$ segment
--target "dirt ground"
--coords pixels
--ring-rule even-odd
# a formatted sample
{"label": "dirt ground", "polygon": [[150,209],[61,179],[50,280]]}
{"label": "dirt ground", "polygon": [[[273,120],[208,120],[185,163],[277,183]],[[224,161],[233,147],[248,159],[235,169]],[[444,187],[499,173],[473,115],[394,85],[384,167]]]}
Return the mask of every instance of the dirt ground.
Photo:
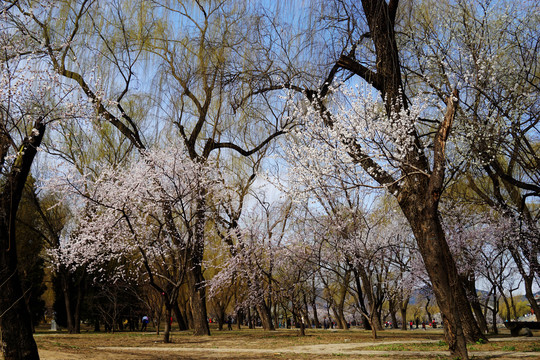
{"label": "dirt ground", "polygon": [[[371,339],[371,332],[362,330],[333,331],[308,329],[306,337],[300,337],[297,330],[280,330],[272,332],[265,332],[261,330],[212,331],[212,336],[196,337],[188,332],[173,332],[171,344],[163,344],[161,336],[148,332],[124,332],[111,334],[90,332],[74,335],[63,332],[40,331],[35,337],[42,360],[76,360],[89,359],[93,360],[172,359],[198,360],[203,359],[307,359],[311,360],[334,359],[430,359],[451,359],[443,340],[442,330],[437,329],[425,331],[419,330],[408,331],[390,330],[381,331],[377,340]],[[540,359],[540,332],[535,333],[533,338],[512,338],[504,329],[499,336],[490,338],[489,344],[473,344],[469,346],[470,355],[476,359]]]}

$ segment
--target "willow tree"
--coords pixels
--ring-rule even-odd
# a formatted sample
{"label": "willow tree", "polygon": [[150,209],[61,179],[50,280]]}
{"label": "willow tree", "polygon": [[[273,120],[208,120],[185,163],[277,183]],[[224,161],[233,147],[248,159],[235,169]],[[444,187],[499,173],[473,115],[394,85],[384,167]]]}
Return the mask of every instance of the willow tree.
{"label": "willow tree", "polygon": [[[239,105],[236,100],[259,79],[268,76],[269,65],[264,65],[260,54],[268,44],[261,42],[257,30],[262,24],[260,16],[251,16],[255,10],[246,2],[157,2],[121,2],[106,4],[83,0],[79,2],[61,2],[55,10],[48,13],[33,11],[28,3],[19,2],[13,5],[33,21],[32,34],[42,53],[46,55],[56,71],[66,82],[78,84],[82,96],[91,102],[95,108],[97,124],[110,123],[144,156],[147,150],[161,137],[175,137],[183,142],[192,160],[204,165],[210,158],[220,158],[219,164],[227,162],[235,151],[240,157],[249,157],[265,149],[274,138],[282,134],[288,125],[279,121],[280,107],[266,94],[257,94],[247,98]],[[209,334],[206,312],[206,294],[202,264],[208,220],[207,202],[212,200],[205,196],[203,188],[193,226],[188,230],[194,233],[193,241],[187,246],[189,271],[186,275],[196,335]],[[140,114],[138,104],[142,98],[152,99],[143,116],[149,127],[141,126],[137,119]]]}

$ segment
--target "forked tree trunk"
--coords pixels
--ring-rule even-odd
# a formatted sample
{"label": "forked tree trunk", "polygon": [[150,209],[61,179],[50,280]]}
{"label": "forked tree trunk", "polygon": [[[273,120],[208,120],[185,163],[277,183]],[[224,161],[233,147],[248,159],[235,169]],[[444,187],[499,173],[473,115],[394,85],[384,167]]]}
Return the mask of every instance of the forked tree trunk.
{"label": "forked tree trunk", "polygon": [[261,320],[262,326],[265,331],[271,331],[275,330],[275,328],[272,319],[271,310],[267,304],[263,301],[262,303],[257,305],[256,308],[257,311]]}
{"label": "forked tree trunk", "polygon": [[37,347],[32,334],[31,319],[24,300],[24,296],[18,272],[18,261],[16,247],[16,217],[25,183],[45,130],[45,126],[39,119],[33,127],[38,130],[39,135],[25,138],[10,172],[2,182],[0,197],[0,333],[2,352],[5,360],[18,360],[22,359],[29,360],[39,359]]}

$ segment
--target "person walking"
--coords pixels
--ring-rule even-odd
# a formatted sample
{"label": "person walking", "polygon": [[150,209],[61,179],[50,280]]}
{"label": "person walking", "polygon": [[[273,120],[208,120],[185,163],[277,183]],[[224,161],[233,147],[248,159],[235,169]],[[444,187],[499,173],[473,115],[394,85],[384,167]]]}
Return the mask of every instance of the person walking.
{"label": "person walking", "polygon": [[141,331],[145,331],[147,330],[147,326],[149,322],[149,320],[148,316],[144,315],[142,318],[142,324]]}

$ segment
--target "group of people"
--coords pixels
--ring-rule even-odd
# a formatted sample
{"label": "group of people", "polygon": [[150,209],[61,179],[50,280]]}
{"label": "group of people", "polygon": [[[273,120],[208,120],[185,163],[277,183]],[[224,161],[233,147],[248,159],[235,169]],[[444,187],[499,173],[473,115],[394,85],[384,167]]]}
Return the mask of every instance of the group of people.
{"label": "group of people", "polygon": [[[422,329],[425,330],[426,330],[426,325],[433,327],[431,328],[436,328],[436,321],[434,320],[430,321],[432,322],[427,323],[424,321],[421,322]],[[415,321],[416,325],[416,329],[420,328],[419,327],[420,321],[418,318]],[[410,328],[412,331],[413,327],[413,323],[412,319],[409,323]]]}

